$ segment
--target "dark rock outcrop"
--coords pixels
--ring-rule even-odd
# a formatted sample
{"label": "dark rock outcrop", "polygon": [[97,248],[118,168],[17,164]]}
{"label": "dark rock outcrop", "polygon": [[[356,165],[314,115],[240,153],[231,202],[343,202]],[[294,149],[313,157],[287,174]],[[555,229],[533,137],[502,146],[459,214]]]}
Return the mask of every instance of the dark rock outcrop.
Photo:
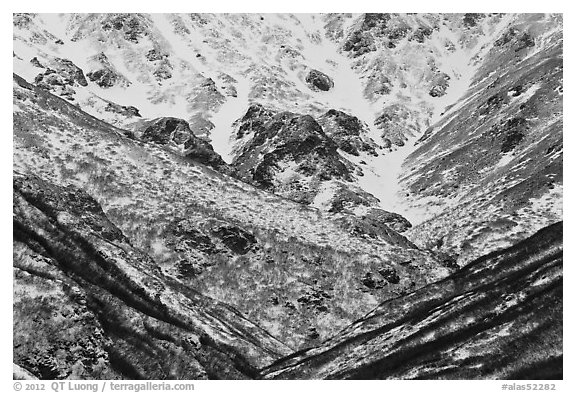
{"label": "dark rock outcrop", "polygon": [[384,147],[390,147],[393,145],[403,147],[409,136],[417,135],[415,134],[419,133],[418,125],[412,121],[412,110],[407,108],[401,104],[392,104],[392,105],[385,107],[377,118],[376,118],[374,123],[377,128],[382,129],[382,140],[384,143]]}
{"label": "dark rock outcrop", "polygon": [[432,81],[432,85],[429,91],[429,95],[433,97],[439,97],[444,96],[449,85],[450,76],[442,72],[435,75]]}
{"label": "dark rock outcrop", "polygon": [[213,234],[219,238],[224,244],[224,245],[237,254],[243,255],[249,252],[252,247],[257,243],[257,241],[253,234],[237,226],[225,224],[221,224],[212,229]]}
{"label": "dark rock outcrop", "polygon": [[334,83],[332,79],[326,74],[314,69],[311,69],[306,76],[305,80],[308,84],[312,90],[327,91],[334,87]]}
{"label": "dark rock outcrop", "polygon": [[30,62],[37,67],[47,69],[42,73],[38,74],[35,78],[35,83],[42,88],[53,92],[70,100],[73,100],[73,95],[75,91],[73,87],[83,87],[87,86],[87,82],[85,78],[82,70],[71,61],[67,59],[57,58],[53,58],[47,61],[45,65],[41,64],[38,58],[34,57]]}
{"label": "dark rock outcrop", "polygon": [[473,27],[477,25],[479,20],[481,20],[484,16],[484,14],[478,13],[466,13],[463,19],[463,23],[465,27],[469,28]]}
{"label": "dark rock outcrop", "polygon": [[181,119],[170,117],[164,117],[145,122],[140,128],[141,136],[142,141],[153,142],[164,145],[172,142],[178,145],[182,145],[194,137],[194,136],[187,122]]}
{"label": "dark rock outcrop", "polygon": [[276,113],[264,107],[260,104],[256,103],[257,104],[252,104],[244,115],[240,120],[240,124],[236,135],[237,139],[241,139],[246,135],[254,133],[254,132],[259,133],[263,132],[265,129],[265,125]]}
{"label": "dark rock outcrop", "polygon": [[226,170],[227,165],[208,142],[195,136],[191,130],[189,124],[184,120],[171,117],[163,117],[144,122],[139,128],[140,139],[146,142],[152,142],[163,145],[168,145],[173,144],[182,148],[184,156],[200,163],[211,166],[217,169]]}
{"label": "dark rock outcrop", "polygon": [[405,237],[397,232],[381,221],[370,216],[358,217],[354,215],[345,215],[337,220],[343,229],[356,236],[367,238],[379,239],[408,248],[415,248],[417,247]]}
{"label": "dark rock outcrop", "polygon": [[115,68],[109,60],[105,53],[101,52],[90,58],[90,62],[94,65],[92,70],[85,75],[88,79],[103,88],[109,88],[115,86],[129,86],[130,82],[120,73]]}
{"label": "dark rock outcrop", "polygon": [[385,35],[388,27],[388,23],[391,19],[391,15],[387,13],[366,13],[363,18],[361,25],[356,30],[352,31],[344,43],[343,48],[344,50],[352,53],[354,57],[360,56],[377,49],[375,43],[375,37],[381,37]]}
{"label": "dark rock outcrop", "polygon": [[148,34],[148,29],[144,22],[143,18],[137,14],[109,14],[102,22],[102,28],[104,31],[115,30],[121,32],[126,40],[134,43],[138,43],[140,39]]}
{"label": "dark rock outcrop", "polygon": [[[443,280],[382,304],[339,334],[316,347],[297,353],[277,362],[262,372],[263,378],[294,379],[562,379],[562,222],[541,230],[530,238],[510,248],[482,257]],[[365,276],[365,285],[378,286],[377,281],[372,274]]]}
{"label": "dark rock outcrop", "polygon": [[376,208],[372,208],[366,213],[365,217],[371,220],[384,223],[389,227],[400,233],[405,231],[412,227],[412,224],[404,217],[398,213],[390,212],[380,209]]}
{"label": "dark rock outcrop", "polygon": [[104,107],[104,111],[117,113],[125,116],[129,118],[134,117],[141,117],[139,111],[136,107],[132,106],[125,106],[110,102],[109,102],[105,108]]}
{"label": "dark rock outcrop", "polygon": [[332,139],[327,136],[318,122],[308,115],[302,115],[289,112],[278,113],[266,120],[272,114],[259,106],[252,106],[247,114],[243,117],[239,126],[243,133],[248,131],[253,132],[254,136],[244,147],[241,153],[234,163],[239,176],[243,179],[264,188],[274,190],[278,185],[276,178],[276,172],[280,170],[280,163],[292,163],[295,167],[294,171],[304,176],[316,178],[320,180],[341,179],[351,179],[350,163],[344,162],[342,158],[337,152],[337,146]]}
{"label": "dark rock outcrop", "polygon": [[156,61],[165,59],[165,58],[169,56],[156,48],[153,48],[148,51],[145,56],[147,60],[152,61]]}
{"label": "dark rock outcrop", "polygon": [[109,88],[114,86],[122,79],[116,72],[111,69],[107,68],[103,68],[87,73],[86,77],[87,76],[89,80],[97,84],[103,88]]}
{"label": "dark rock outcrop", "polygon": [[375,142],[366,136],[367,126],[356,117],[337,110],[331,109],[321,116],[318,120],[326,134],[336,143],[339,148],[345,152],[359,157],[361,151],[374,156],[379,155],[376,151],[377,146]]}

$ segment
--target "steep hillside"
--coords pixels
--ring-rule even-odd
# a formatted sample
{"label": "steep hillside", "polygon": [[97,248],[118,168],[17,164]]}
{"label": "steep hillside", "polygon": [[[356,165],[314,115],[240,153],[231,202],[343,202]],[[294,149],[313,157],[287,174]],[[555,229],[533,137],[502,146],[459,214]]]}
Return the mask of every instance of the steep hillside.
{"label": "steep hillside", "polygon": [[82,190],[54,185],[32,175],[14,174],[14,362],[41,379],[55,379],[178,378],[187,379],[208,378],[241,379],[253,377],[256,369],[289,352],[288,348],[232,308],[208,298],[164,275],[153,259],[133,247],[129,240],[107,219],[97,202]]}
{"label": "steep hillside", "polygon": [[418,245],[428,248],[437,248],[458,255],[461,263],[465,263],[488,251],[507,246],[534,233],[538,229],[562,219],[563,168],[563,45],[561,16],[530,15],[515,20],[491,47],[475,75],[469,90],[459,102],[448,110],[439,122],[427,130],[418,143],[418,147],[405,161],[402,182],[413,204],[419,207],[430,207],[429,220],[414,228],[409,235]]}
{"label": "steep hillside", "polygon": [[[442,251],[457,255],[463,264],[482,250],[505,246],[508,228],[517,234],[515,241],[560,218],[561,208],[547,213],[540,207],[542,198],[555,205],[561,192],[561,176],[555,168],[560,157],[562,91],[558,91],[562,77],[562,18],[558,15],[522,14],[415,14],[241,15],[237,14],[197,15],[93,14],[18,15],[14,17],[14,68],[19,75],[79,105],[84,111],[117,125],[134,129],[144,120],[171,116],[189,121],[192,131],[209,139],[226,163],[235,163],[240,178],[294,200],[326,210],[340,204],[362,217],[369,207],[402,214],[415,225],[449,211],[451,217],[435,219],[413,232],[418,245],[429,247],[440,242]],[[312,116],[328,137],[330,156],[324,163],[314,152],[303,151],[296,157],[278,152],[277,143],[253,129],[252,122],[264,125],[270,116],[285,112],[301,117]],[[514,188],[515,207],[472,202],[500,195],[502,187]],[[461,235],[451,238],[448,224],[458,221]],[[533,162],[519,171],[515,165],[527,154]],[[535,181],[526,171],[548,165]],[[554,149],[552,162],[533,149]],[[478,160],[476,144],[481,144],[491,152]],[[552,193],[544,194],[541,184],[554,182]],[[477,162],[469,177],[468,172],[468,159]],[[470,218],[476,210],[489,212],[479,218]],[[342,117],[354,118],[342,128]],[[537,187],[516,186],[534,181]],[[424,135],[415,153],[413,144]],[[486,103],[483,109],[476,108],[478,102]],[[342,112],[337,122],[332,115]],[[252,109],[262,106],[266,113]]]}
{"label": "steep hillside", "polygon": [[[563,16],[554,14],[13,14],[14,294],[14,363],[19,375],[52,378],[518,378],[560,376],[562,366],[561,223],[563,195]],[[79,339],[88,350],[73,346]]]}
{"label": "steep hillside", "polygon": [[171,147],[153,142],[145,142],[88,115],[66,101],[15,76],[14,83],[14,168],[21,173],[34,175],[59,185],[72,185],[85,191],[97,200],[108,217],[129,238],[133,245],[153,257],[164,273],[204,294],[236,307],[248,317],[294,348],[326,338],[369,310],[381,301],[448,275],[450,264],[430,252],[420,250],[390,227],[404,228],[401,218],[374,213],[363,219],[344,213],[326,213],[282,199],[212,170],[187,156],[176,154]]}
{"label": "steep hillside", "polygon": [[367,315],[318,347],[297,353],[279,361],[263,371],[263,378],[353,379],[562,379],[562,222],[542,230],[528,239],[506,250],[490,254],[474,261],[448,278],[401,297],[383,303]]}

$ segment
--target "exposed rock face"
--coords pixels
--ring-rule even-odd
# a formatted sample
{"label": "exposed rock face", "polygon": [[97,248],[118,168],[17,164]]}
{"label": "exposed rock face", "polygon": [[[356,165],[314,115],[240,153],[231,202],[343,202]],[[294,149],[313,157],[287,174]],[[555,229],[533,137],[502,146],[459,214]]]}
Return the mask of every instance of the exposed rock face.
{"label": "exposed rock face", "polygon": [[338,183],[332,197],[330,198],[328,211],[334,213],[344,212],[347,213],[352,213],[355,207],[361,206],[366,207],[375,205],[379,202],[373,195],[362,190],[361,189],[353,188],[342,183]]}
{"label": "exposed rock face", "polygon": [[376,150],[378,146],[372,139],[366,136],[367,127],[356,117],[340,111],[331,109],[318,119],[319,125],[320,123],[326,133],[337,145],[340,149],[349,154],[359,156],[360,152],[365,152],[371,155],[378,156]]}
{"label": "exposed rock face", "polygon": [[117,73],[112,70],[107,68],[103,68],[95,71],[89,72],[87,75],[88,79],[93,82],[104,88],[109,88],[114,86],[122,79]]}
{"label": "exposed rock face", "polygon": [[93,66],[93,70],[87,73],[86,75],[88,79],[103,88],[110,88],[114,86],[121,86],[125,87],[131,84],[110,62],[107,56],[102,51],[88,60]]}
{"label": "exposed rock face", "polygon": [[110,102],[109,102],[105,108],[104,110],[106,111],[113,112],[123,115],[129,118],[134,117],[141,117],[139,111],[136,107],[132,106],[124,106]]}
{"label": "exposed rock face", "polygon": [[400,104],[392,104],[383,109],[380,115],[376,118],[374,123],[377,128],[382,129],[382,133],[381,136],[385,147],[389,147],[393,145],[403,147],[408,138],[417,135],[422,124],[413,121],[414,111],[407,108]]}
{"label": "exposed rock face", "polygon": [[225,246],[237,254],[243,255],[247,253],[257,242],[256,238],[251,233],[246,231],[241,228],[232,225],[220,224],[212,230],[215,235],[222,240]]}
{"label": "exposed rock face", "polygon": [[[81,190],[56,186],[33,176],[15,175],[14,184],[14,341],[15,345],[14,362],[40,379],[78,378],[83,379],[116,378],[239,379],[254,377],[257,370],[286,352],[288,348],[242,317],[237,311],[205,297],[165,276],[151,258],[134,248],[118,228],[107,219],[97,202]],[[36,314],[33,322],[28,318]]]}
{"label": "exposed rock face", "polygon": [[[562,222],[545,229],[514,247],[480,258],[444,280],[383,304],[339,334],[316,347],[291,356],[276,363],[263,371],[263,378],[353,379],[562,379],[562,331]],[[370,274],[365,279],[365,285],[376,286],[374,276]]]}
{"label": "exposed rock face", "polygon": [[433,97],[440,97],[446,95],[446,90],[449,86],[450,76],[445,73],[439,73],[432,79],[432,86],[429,91],[429,95]]}
{"label": "exposed rock face", "polygon": [[138,43],[142,37],[147,35],[148,26],[145,24],[139,14],[111,14],[102,21],[101,27],[104,31],[115,30],[121,32],[126,40],[136,43]]}
{"label": "exposed rock face", "polygon": [[374,208],[369,210],[366,214],[366,218],[379,222],[381,222],[385,224],[399,233],[403,232],[412,227],[411,223],[405,218],[399,214],[391,212],[386,211],[381,209]]}
{"label": "exposed rock face", "polygon": [[358,217],[354,215],[346,215],[338,220],[342,227],[344,229],[354,235],[363,238],[372,238],[386,240],[393,239],[394,243],[409,248],[417,248],[408,239],[392,229],[382,221],[374,218],[371,216]]}
{"label": "exposed rock face", "polygon": [[242,139],[245,135],[260,132],[264,132],[265,128],[265,124],[275,115],[275,112],[266,108],[260,104],[256,103],[251,105],[248,109],[244,115],[240,120],[240,125],[236,135],[237,139]]}
{"label": "exposed rock face", "polygon": [[334,87],[334,83],[332,79],[327,75],[317,70],[312,69],[308,73],[305,80],[309,85],[311,89],[316,90],[327,91]]}
{"label": "exposed rock face", "polygon": [[163,117],[144,123],[141,127],[141,139],[144,141],[150,141],[164,145],[172,142],[179,146],[184,144],[194,137],[194,136],[188,124],[185,120],[169,117]]}
{"label": "exposed rock face", "polygon": [[70,60],[59,58],[54,58],[48,59],[44,65],[40,63],[39,59],[35,57],[30,61],[34,66],[47,69],[42,73],[37,75],[34,81],[37,85],[45,89],[53,92],[70,100],[74,100],[73,96],[75,92],[74,87],[83,87],[87,86],[87,82],[84,76],[83,71]]}
{"label": "exposed rock face", "polygon": [[263,188],[280,191],[282,184],[277,180],[278,173],[288,166],[297,174],[310,178],[322,180],[339,179],[349,180],[352,168],[351,163],[345,161],[337,152],[337,145],[326,135],[318,122],[308,115],[301,115],[289,112],[282,112],[270,117],[272,113],[257,106],[252,106],[242,119],[239,128],[239,133],[245,134],[249,132],[254,134],[249,142],[244,146],[240,155],[234,162],[240,177]]}
{"label": "exposed rock face", "polygon": [[194,135],[190,128],[189,124],[184,120],[170,117],[164,117],[144,122],[139,128],[138,132],[142,141],[157,143],[163,145],[173,144],[181,148],[184,156],[207,165],[209,165],[217,169],[226,169],[227,165],[217,153],[215,152],[210,144]]}

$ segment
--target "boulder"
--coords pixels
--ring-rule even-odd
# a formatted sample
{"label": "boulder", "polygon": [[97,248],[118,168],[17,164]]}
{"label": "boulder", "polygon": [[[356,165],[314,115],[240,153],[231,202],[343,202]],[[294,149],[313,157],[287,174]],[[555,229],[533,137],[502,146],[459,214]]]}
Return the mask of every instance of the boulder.
{"label": "boulder", "polygon": [[315,69],[311,69],[307,75],[305,80],[308,84],[312,90],[319,91],[317,90],[323,91],[327,91],[334,87],[334,83],[332,79],[327,75]]}

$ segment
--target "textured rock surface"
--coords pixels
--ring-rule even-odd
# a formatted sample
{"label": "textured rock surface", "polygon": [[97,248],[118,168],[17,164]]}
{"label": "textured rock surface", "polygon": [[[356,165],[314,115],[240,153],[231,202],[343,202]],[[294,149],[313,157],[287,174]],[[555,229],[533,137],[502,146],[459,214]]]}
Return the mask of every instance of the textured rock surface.
{"label": "textured rock surface", "polygon": [[334,83],[332,79],[327,75],[317,70],[312,69],[308,73],[305,79],[305,81],[309,84],[310,88],[314,90],[327,91],[334,87]]}
{"label": "textured rock surface", "polygon": [[368,132],[367,126],[355,116],[348,114],[344,112],[331,109],[317,119],[322,126],[328,136],[337,144],[338,148],[349,154],[359,156],[361,151],[375,156],[379,155],[376,151],[379,147],[371,138],[367,136]]}
{"label": "textured rock surface", "polygon": [[140,139],[146,142],[153,142],[162,145],[173,145],[179,148],[182,155],[195,161],[211,166],[224,172],[228,172],[229,170],[226,164],[219,155],[215,152],[209,143],[197,137],[191,130],[189,125],[185,120],[168,117],[142,122],[138,127],[137,132],[140,136]]}

